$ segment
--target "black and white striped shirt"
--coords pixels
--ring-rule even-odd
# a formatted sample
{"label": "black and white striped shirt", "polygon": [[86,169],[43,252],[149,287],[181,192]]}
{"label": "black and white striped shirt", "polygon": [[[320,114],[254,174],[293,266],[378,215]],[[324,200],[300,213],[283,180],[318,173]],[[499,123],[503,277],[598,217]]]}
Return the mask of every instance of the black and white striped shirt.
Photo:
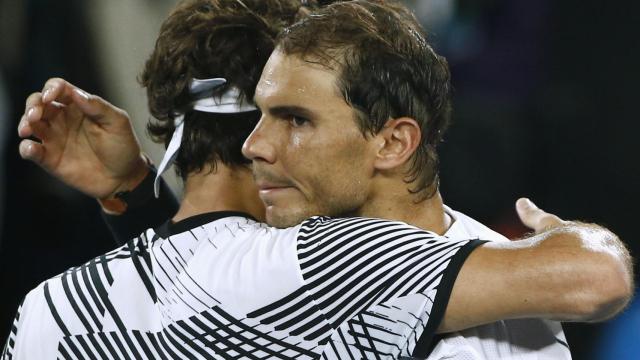
{"label": "black and white striped shirt", "polygon": [[44,282],[28,294],[19,309],[2,359],[101,359],[106,358],[149,359],[260,359],[269,358],[292,359],[378,359],[411,356],[415,349],[429,343],[444,313],[453,282],[462,263],[479,241],[447,239],[402,223],[378,219],[313,217],[290,229],[274,229],[238,213],[221,212],[200,215],[179,223],[149,230],[121,247]]}

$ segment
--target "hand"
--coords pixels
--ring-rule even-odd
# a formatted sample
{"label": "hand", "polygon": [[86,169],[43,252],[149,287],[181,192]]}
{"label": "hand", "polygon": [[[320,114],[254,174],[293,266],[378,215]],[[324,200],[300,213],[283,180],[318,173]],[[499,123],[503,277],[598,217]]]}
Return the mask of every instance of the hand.
{"label": "hand", "polygon": [[529,228],[535,231],[536,234],[567,224],[568,223],[557,216],[546,212],[535,205],[532,201],[527,198],[519,198],[516,203],[516,209],[519,217],[523,224]]}
{"label": "hand", "polygon": [[[89,94],[60,78],[54,78],[47,81],[42,92],[34,93],[27,98],[25,110],[18,127],[18,134],[23,139],[19,146],[19,152],[22,158],[32,161],[70,186],[88,195],[98,199],[110,198],[118,192],[133,189],[142,181],[149,171],[130,123],[128,115],[123,111],[97,96]],[[40,142],[29,140],[29,137],[37,138]]]}

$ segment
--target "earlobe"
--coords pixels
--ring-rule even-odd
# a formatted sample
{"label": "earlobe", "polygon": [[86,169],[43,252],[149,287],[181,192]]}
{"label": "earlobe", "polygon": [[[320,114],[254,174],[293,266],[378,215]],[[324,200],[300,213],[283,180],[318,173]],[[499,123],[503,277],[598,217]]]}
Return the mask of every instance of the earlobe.
{"label": "earlobe", "polygon": [[408,163],[420,143],[421,135],[421,130],[416,120],[405,117],[393,119],[387,121],[384,127],[376,136],[376,146],[378,146],[375,163],[374,164],[375,168],[379,170],[390,170],[401,167]]}

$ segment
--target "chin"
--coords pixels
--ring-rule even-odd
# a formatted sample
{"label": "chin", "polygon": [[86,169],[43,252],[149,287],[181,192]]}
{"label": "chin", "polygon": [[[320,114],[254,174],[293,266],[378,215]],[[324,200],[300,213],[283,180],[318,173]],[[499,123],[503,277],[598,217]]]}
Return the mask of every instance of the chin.
{"label": "chin", "polygon": [[286,228],[298,225],[303,221],[311,216],[301,211],[297,211],[289,209],[283,211],[279,211],[276,209],[267,209],[266,214],[266,221],[268,225],[278,228]]}

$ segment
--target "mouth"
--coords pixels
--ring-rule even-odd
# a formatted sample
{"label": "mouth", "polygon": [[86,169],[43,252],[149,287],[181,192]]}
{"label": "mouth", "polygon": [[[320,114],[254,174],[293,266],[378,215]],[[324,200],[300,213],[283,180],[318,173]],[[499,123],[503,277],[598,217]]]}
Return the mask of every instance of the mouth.
{"label": "mouth", "polygon": [[257,181],[259,196],[265,204],[269,205],[279,201],[280,200],[284,200],[283,196],[286,197],[288,193],[295,189],[295,187],[289,184],[281,183],[277,183],[265,181]]}
{"label": "mouth", "polygon": [[283,195],[292,190],[297,188],[289,181],[285,180],[282,176],[278,176],[264,169],[257,167],[254,163],[253,172],[254,178],[261,199],[267,204],[276,201]]}
{"label": "mouth", "polygon": [[293,188],[293,186],[281,184],[259,183],[258,184],[258,189],[260,194],[267,194],[276,193],[284,190]]}

